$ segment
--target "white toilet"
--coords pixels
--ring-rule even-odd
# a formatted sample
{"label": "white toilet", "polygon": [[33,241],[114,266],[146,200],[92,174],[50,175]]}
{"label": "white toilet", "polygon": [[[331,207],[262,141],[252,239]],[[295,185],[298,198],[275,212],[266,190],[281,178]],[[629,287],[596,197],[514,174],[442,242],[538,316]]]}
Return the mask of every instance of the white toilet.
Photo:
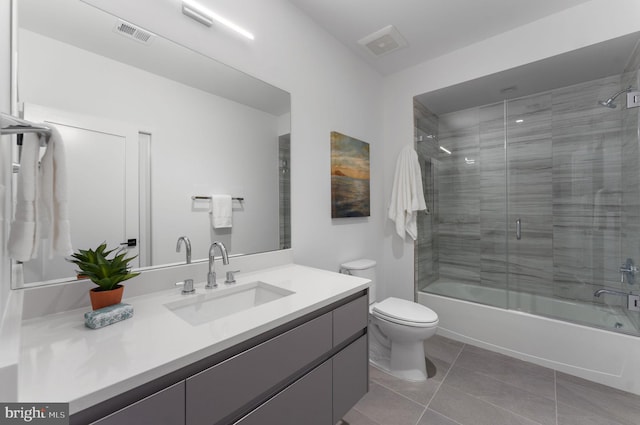
{"label": "white toilet", "polygon": [[372,283],[369,289],[369,354],[370,362],[375,366],[398,378],[410,381],[423,381],[427,379],[425,359],[423,342],[436,333],[438,322],[438,315],[429,308],[414,302],[392,297],[376,303],[376,274],[375,269],[376,261],[367,259],[361,259],[342,264],[339,272],[370,279]]}

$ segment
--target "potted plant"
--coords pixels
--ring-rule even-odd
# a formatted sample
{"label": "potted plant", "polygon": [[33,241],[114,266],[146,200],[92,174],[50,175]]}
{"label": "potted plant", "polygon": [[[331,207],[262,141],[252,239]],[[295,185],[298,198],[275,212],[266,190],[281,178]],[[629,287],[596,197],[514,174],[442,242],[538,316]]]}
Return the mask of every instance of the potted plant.
{"label": "potted plant", "polygon": [[[123,252],[124,248],[107,250],[107,244],[103,243],[94,250],[92,249],[84,250],[80,249],[76,252],[72,254],[68,260],[78,266],[79,270],[76,271],[80,277],[89,279],[99,287],[90,290],[90,297],[93,310],[96,310],[111,305],[120,303],[124,288],[120,283],[137,276],[141,273],[135,272],[131,272],[129,262],[136,258],[136,256],[126,258],[126,252]],[[107,258],[112,254],[112,258]]]}

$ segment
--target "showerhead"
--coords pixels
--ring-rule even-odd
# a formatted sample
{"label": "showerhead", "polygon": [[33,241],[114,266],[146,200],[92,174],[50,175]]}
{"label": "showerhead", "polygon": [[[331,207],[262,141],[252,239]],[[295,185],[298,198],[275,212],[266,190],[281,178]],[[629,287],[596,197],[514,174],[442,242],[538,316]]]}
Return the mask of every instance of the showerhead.
{"label": "showerhead", "polygon": [[617,107],[617,105],[613,102],[619,95],[623,93],[632,91],[634,87],[630,86],[618,92],[606,100],[602,100],[598,101],[598,104],[605,107],[611,108],[613,109]]}
{"label": "showerhead", "polygon": [[613,98],[609,98],[609,99],[605,101],[603,100],[598,101],[598,104],[602,106],[614,109],[618,106],[614,103],[613,102]]}

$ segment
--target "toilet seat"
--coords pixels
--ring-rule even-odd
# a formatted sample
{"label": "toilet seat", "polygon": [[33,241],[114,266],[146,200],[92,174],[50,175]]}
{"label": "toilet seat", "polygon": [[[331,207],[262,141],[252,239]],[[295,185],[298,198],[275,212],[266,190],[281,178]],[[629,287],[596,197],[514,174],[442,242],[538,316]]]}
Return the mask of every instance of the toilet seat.
{"label": "toilet seat", "polygon": [[390,297],[373,305],[371,311],[373,315],[380,319],[406,326],[426,328],[438,325],[438,317],[436,313],[427,307],[410,301],[393,297]]}

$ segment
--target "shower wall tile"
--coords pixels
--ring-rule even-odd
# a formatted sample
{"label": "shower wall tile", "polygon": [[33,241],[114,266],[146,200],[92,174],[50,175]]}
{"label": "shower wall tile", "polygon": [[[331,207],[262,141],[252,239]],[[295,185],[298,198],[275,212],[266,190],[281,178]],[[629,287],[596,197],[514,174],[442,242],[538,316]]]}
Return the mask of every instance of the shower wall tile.
{"label": "shower wall tile", "polygon": [[[551,93],[542,93],[507,102],[507,129],[508,151],[507,162],[509,217],[508,227],[509,267],[509,289],[547,295],[553,294],[552,277],[552,259],[549,254],[553,248],[553,227],[549,218],[552,213],[552,162]],[[521,240],[515,238],[516,222],[519,218],[521,222]]]}
{"label": "shower wall tile", "polygon": [[[621,261],[631,257],[635,264],[640,263],[640,166],[640,155],[638,131],[639,125],[639,109],[633,108],[622,110],[622,166],[621,170],[622,178],[622,194],[621,245]],[[621,87],[631,86],[636,89],[640,88],[640,46],[636,45],[636,48],[621,79]],[[636,327],[640,327],[640,314],[625,310],[626,314]],[[623,291],[633,290],[638,287],[627,283],[620,286]],[[635,285],[640,285],[639,278]]]}
{"label": "shower wall tile", "polygon": [[443,115],[439,117],[438,135],[440,145],[451,151],[450,155],[443,152],[439,153],[438,182],[438,242],[440,267],[439,272],[440,277],[458,281],[478,284],[480,280],[480,225],[479,220],[480,198],[480,185],[478,161],[479,148],[478,123],[478,115],[477,108]]}
{"label": "shower wall tile", "polygon": [[437,213],[437,189],[436,185],[438,169],[437,158],[439,151],[437,138],[439,118],[423,105],[414,100],[414,114],[415,134],[417,141],[421,137],[421,141],[415,142],[421,168],[423,189],[429,214],[417,214],[418,239],[415,244],[415,258],[414,267],[415,291],[421,290],[425,286],[439,279],[439,261]]}
{"label": "shower wall tile", "polygon": [[504,102],[479,108],[479,132],[480,154],[479,158],[480,176],[480,238],[481,242],[480,285],[496,288],[505,289],[507,283],[506,276],[507,271],[506,254],[506,219],[506,173],[504,164],[505,148]]}
{"label": "shower wall tile", "polygon": [[556,285],[556,295],[564,297],[577,297],[588,302],[593,300],[592,289],[617,280],[620,254],[621,198],[621,178],[620,167],[622,156],[621,131],[621,114],[619,109],[602,108],[592,100],[606,98],[619,89],[620,83],[619,77],[610,77],[554,91],[553,138],[553,169],[554,281]]}

